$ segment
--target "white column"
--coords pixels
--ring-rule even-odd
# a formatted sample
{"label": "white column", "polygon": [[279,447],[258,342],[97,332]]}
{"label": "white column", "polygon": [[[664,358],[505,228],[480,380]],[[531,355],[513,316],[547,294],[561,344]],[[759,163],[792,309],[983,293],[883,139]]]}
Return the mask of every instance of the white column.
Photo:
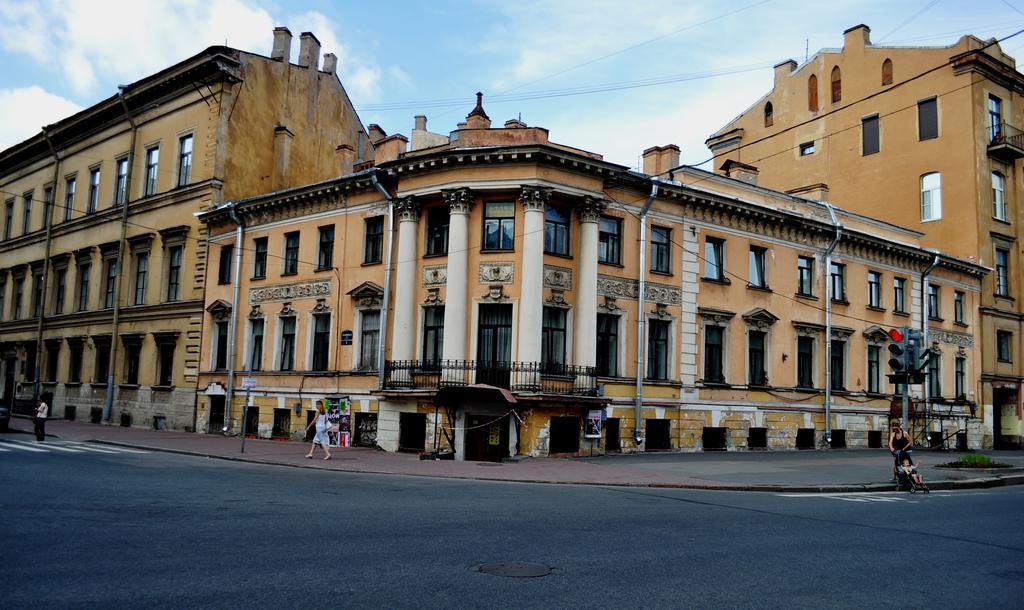
{"label": "white column", "polygon": [[522,272],[520,280],[520,299],[518,317],[518,361],[532,363],[541,361],[542,345],[543,288],[544,216],[545,205],[551,194],[551,189],[535,187],[522,187],[520,198],[524,211],[522,261]]}
{"label": "white column", "polygon": [[473,201],[471,193],[467,188],[453,191],[445,191],[443,195],[450,209],[444,324],[442,360],[466,360],[466,332],[471,320],[467,313],[468,287],[468,220]]}
{"label": "white column", "polygon": [[419,204],[410,196],[395,202],[395,210],[399,219],[399,228],[394,313],[394,320],[391,355],[393,360],[415,360],[414,351],[416,332],[416,295],[417,279],[416,275],[418,257],[417,244]]}
{"label": "white column", "polygon": [[599,222],[603,202],[587,196],[577,210],[580,223],[580,241],[579,260],[577,269],[574,343],[574,364],[578,366],[596,366],[597,290]]}

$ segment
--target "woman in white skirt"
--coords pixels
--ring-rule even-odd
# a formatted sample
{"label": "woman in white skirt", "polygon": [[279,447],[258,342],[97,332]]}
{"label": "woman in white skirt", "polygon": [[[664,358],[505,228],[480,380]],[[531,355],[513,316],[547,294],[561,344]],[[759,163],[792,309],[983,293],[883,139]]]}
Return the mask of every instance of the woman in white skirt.
{"label": "woman in white skirt", "polygon": [[318,445],[322,448],[326,455],[323,459],[328,461],[331,457],[328,447],[329,443],[327,432],[327,427],[328,423],[325,409],[322,403],[317,402],[317,417],[307,426],[306,431],[308,434],[309,429],[315,425],[316,432],[314,437],[312,446],[309,452],[305,457],[312,460],[314,453]]}

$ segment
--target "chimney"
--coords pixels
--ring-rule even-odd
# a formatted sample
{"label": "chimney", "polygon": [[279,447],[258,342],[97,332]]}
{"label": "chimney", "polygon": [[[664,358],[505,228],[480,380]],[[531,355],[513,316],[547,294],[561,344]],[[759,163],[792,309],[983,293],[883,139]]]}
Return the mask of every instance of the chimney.
{"label": "chimney", "polygon": [[400,134],[395,134],[374,143],[375,163],[378,164],[398,159],[401,154],[407,151],[408,139],[404,136]]}
{"label": "chimney", "polygon": [[388,136],[386,133],[378,124],[371,123],[368,127],[368,134],[370,142],[376,145],[376,143]]}
{"label": "chimney", "polygon": [[758,169],[754,166],[729,159],[721,166],[721,171],[727,176],[752,185],[757,185],[758,179]]}
{"label": "chimney", "polygon": [[346,175],[352,173],[355,162],[355,150],[349,145],[343,144],[336,147],[335,154],[335,161],[340,175]]}
{"label": "chimney", "polygon": [[482,106],[482,99],[483,95],[480,91],[475,94],[477,99],[475,108],[467,115],[466,121],[468,129],[489,129],[491,124],[489,117],[484,110]]}
{"label": "chimney", "polygon": [[425,115],[417,115],[414,117],[415,123],[414,129],[419,130],[426,130],[427,118]]}
{"label": "chimney", "polygon": [[288,175],[289,171],[290,143],[294,135],[288,128],[282,125],[278,125],[274,131],[274,141],[273,145],[274,163],[274,169],[271,187],[275,191],[289,186]]}
{"label": "chimney", "polygon": [[789,194],[808,199],[819,201],[828,201],[829,189],[828,185],[824,183],[817,183],[800,187],[786,191]]}
{"label": "chimney", "polygon": [[313,70],[317,70],[319,66],[319,62],[321,45],[319,40],[310,32],[302,32],[300,35],[300,50],[298,60],[299,65]]}
{"label": "chimney", "polygon": [[665,146],[657,146],[646,149],[643,153],[643,172],[648,175],[662,175],[679,166],[680,156],[680,148],[672,143]]}
{"label": "chimney", "polygon": [[290,62],[290,55],[292,38],[292,34],[287,27],[276,27],[273,31],[273,46],[271,56],[272,59],[286,63]]}
{"label": "chimney", "polygon": [[790,59],[774,65],[774,77],[773,86],[778,87],[788,75],[792,73],[797,68],[797,64],[794,60]]}
{"label": "chimney", "polygon": [[870,44],[870,28],[862,23],[846,30],[844,33],[844,50],[855,49],[862,49]]}
{"label": "chimney", "polygon": [[509,119],[504,123],[504,127],[508,129],[522,129],[528,127],[525,123],[518,119]]}
{"label": "chimney", "polygon": [[328,53],[323,55],[323,71],[330,74],[336,74],[337,62],[337,56],[332,53]]}

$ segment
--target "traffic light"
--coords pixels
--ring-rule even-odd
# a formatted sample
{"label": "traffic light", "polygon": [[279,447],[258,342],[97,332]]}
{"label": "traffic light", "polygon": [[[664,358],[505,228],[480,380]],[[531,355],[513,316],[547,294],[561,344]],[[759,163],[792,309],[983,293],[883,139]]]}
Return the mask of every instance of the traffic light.
{"label": "traffic light", "polygon": [[918,329],[909,329],[906,335],[906,340],[907,344],[905,368],[908,375],[908,382],[915,384],[925,382],[926,372],[931,359],[931,352],[924,344],[924,339],[923,332]]}
{"label": "traffic light", "polygon": [[888,333],[890,340],[888,347],[890,357],[888,361],[889,366],[892,372],[887,376],[892,384],[902,384],[908,382],[907,352],[908,348],[908,329],[907,327],[889,329]]}

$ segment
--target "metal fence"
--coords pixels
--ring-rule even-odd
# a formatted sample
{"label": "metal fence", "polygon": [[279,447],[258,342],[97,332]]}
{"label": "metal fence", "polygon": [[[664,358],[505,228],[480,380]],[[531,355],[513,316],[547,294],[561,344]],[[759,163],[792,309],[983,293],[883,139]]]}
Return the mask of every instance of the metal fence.
{"label": "metal fence", "polygon": [[435,390],[448,387],[462,387],[474,384],[485,384],[521,392],[558,395],[594,396],[597,392],[597,381],[596,368],[580,366],[531,362],[489,362],[454,360],[428,361],[404,360],[385,362],[384,389],[395,390]]}

